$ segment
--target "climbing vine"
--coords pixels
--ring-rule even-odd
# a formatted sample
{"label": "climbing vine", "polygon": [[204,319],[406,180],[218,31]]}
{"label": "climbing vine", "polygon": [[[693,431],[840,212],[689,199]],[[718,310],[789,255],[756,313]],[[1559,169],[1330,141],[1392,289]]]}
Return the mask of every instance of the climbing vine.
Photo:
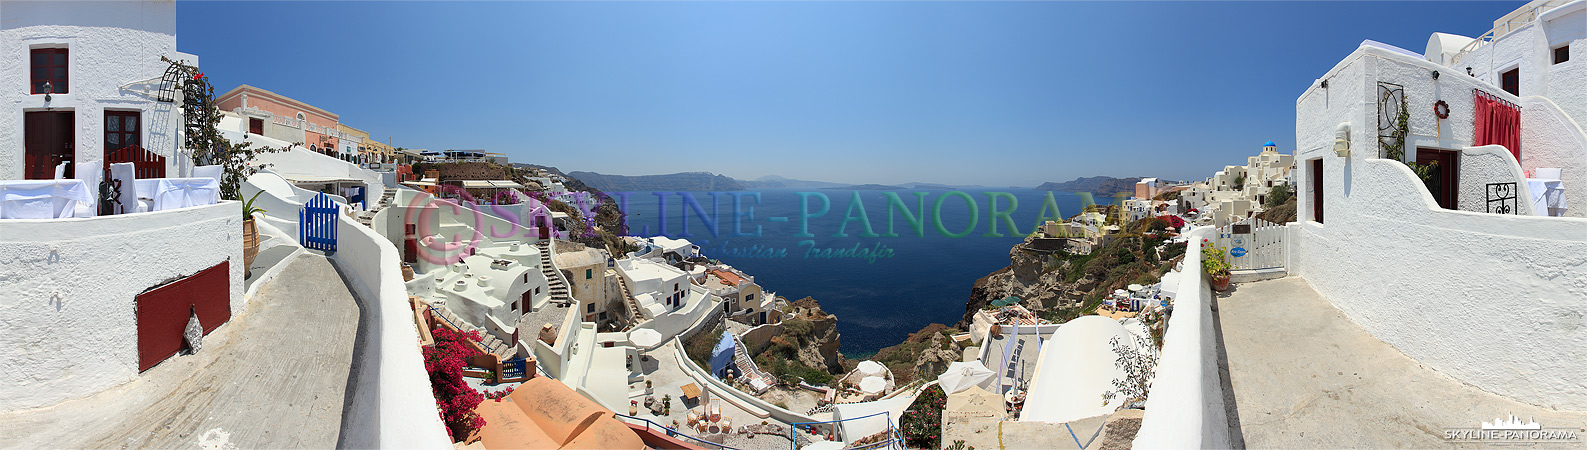
{"label": "climbing vine", "polygon": [[1409,167],[1425,184],[1430,182],[1438,164],[1437,160],[1426,163],[1421,163],[1410,161],[1405,161],[1405,145],[1409,134],[1408,129],[1409,110],[1403,95],[1399,100],[1399,107],[1394,122],[1391,139],[1383,143],[1386,157],[1401,162]]}
{"label": "climbing vine", "polygon": [[221,198],[229,200],[242,200],[241,187],[247,178],[269,164],[254,165],[253,161],[261,154],[284,151],[286,148],[256,147],[251,142],[233,143],[221,135],[218,128],[221,117],[209,78],[196,67],[186,64],[185,60],[177,62],[162,56],[162,61],[169,63],[179,75],[182,106],[185,122],[183,148],[195,165],[222,165],[224,174],[220,182]]}

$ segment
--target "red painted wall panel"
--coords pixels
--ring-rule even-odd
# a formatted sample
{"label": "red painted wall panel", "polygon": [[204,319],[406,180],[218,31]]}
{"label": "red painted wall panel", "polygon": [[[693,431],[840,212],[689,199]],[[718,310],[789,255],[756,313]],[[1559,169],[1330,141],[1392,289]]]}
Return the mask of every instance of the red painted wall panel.
{"label": "red painted wall panel", "polygon": [[230,293],[229,260],[216,265],[195,274],[138,295],[135,302],[138,331],[138,346],[140,373],[187,347],[182,336],[191,312],[195,310],[206,335],[230,319]]}

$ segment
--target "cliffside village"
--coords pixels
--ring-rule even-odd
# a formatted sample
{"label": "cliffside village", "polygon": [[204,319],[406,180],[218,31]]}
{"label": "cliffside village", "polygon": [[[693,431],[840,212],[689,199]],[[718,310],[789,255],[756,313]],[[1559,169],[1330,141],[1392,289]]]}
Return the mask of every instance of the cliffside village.
{"label": "cliffside village", "polygon": [[[1424,429],[1459,425],[1447,411],[1423,411],[1408,425],[1377,419],[1378,397],[1326,398],[1327,385],[1262,370],[1313,371],[1329,379],[1386,367],[1419,381],[1395,388],[1361,384],[1362,397],[1453,391],[1485,417],[1513,410],[1572,427],[1581,425],[1587,392],[1559,374],[1587,373],[1580,359],[1543,358],[1536,342],[1579,342],[1580,328],[1562,325],[1517,334],[1500,322],[1583,313],[1582,216],[1564,201],[1587,188],[1583,100],[1584,2],[1537,0],[1498,21],[1494,33],[1476,39],[1436,33],[1422,54],[1367,41],[1305,91],[1297,105],[1297,150],[1283,154],[1269,141],[1255,155],[1192,184],[1143,179],[1117,209],[1092,208],[1065,222],[1049,221],[1016,248],[1008,277],[1027,281],[983,289],[958,328],[929,328],[898,347],[907,362],[847,359],[838,352],[837,319],[812,299],[788,300],[682,238],[628,236],[601,212],[610,201],[560,173],[481,150],[398,149],[310,102],[245,83],[215,96],[197,56],[177,52],[173,1],[113,2],[94,9],[8,1],[0,27],[0,64],[12,113],[0,118],[0,309],[13,331],[0,339],[0,447],[50,447],[753,448],[1207,448],[1296,446],[1301,425],[1257,423],[1265,414],[1292,413],[1332,434],[1324,444],[1421,446],[1448,441]],[[1357,434],[1345,421],[1293,411],[1280,392],[1301,394],[1375,420]],[[1282,301],[1335,328],[1321,336],[1263,327],[1286,323],[1261,305]],[[1287,332],[1316,365],[1281,359],[1268,336]],[[1500,281],[1431,282],[1426,277],[1480,272]],[[1383,114],[1408,116],[1397,133],[1378,135]],[[1550,52],[1515,52],[1515,66],[1488,62],[1522,44]],[[1086,293],[1047,293],[1059,283],[1088,283]],[[1476,296],[1531,302],[1494,306],[1465,301]],[[1437,324],[1465,323],[1457,337]],[[1059,321],[1046,309],[1077,311]],[[1283,208],[1290,219],[1261,218]],[[1518,249],[1536,258],[1506,258]]]}

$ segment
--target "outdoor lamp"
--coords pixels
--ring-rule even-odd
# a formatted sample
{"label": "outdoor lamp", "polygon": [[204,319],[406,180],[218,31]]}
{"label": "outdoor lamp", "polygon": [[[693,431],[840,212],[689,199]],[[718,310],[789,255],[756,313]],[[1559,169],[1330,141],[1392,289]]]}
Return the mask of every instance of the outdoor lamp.
{"label": "outdoor lamp", "polygon": [[1334,150],[1339,157],[1348,157],[1350,152],[1350,122],[1341,122],[1336,128],[1336,138],[1334,144]]}
{"label": "outdoor lamp", "polygon": [[53,87],[51,83],[47,81],[44,85],[45,95],[44,100],[49,103],[52,99],[51,95],[53,91]]}

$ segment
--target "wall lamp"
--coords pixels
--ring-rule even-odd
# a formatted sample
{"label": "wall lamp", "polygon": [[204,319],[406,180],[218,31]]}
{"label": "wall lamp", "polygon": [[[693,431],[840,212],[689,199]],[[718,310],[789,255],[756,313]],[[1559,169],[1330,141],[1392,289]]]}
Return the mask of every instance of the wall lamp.
{"label": "wall lamp", "polygon": [[1328,87],[1328,80],[1322,80],[1320,84],[1320,88],[1327,89]]}
{"label": "wall lamp", "polygon": [[1432,79],[1436,80],[1438,79],[1440,75],[1439,71],[1435,70],[1433,70],[1431,76],[1432,74]]}
{"label": "wall lamp", "polygon": [[1350,152],[1350,122],[1342,122],[1336,126],[1336,138],[1334,144],[1334,150],[1339,157],[1348,157]]}
{"label": "wall lamp", "polygon": [[51,95],[53,91],[53,87],[51,83],[47,81],[44,85],[45,94],[44,98],[45,102],[49,102],[53,99]]}

